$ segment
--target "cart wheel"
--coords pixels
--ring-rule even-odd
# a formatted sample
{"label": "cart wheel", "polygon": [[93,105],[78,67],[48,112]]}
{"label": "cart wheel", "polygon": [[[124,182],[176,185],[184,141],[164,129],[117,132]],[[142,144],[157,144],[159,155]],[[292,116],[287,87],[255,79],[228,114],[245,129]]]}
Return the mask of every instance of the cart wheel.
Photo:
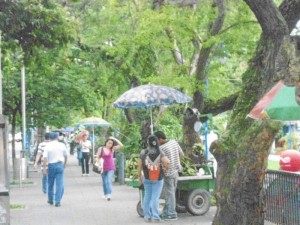
{"label": "cart wheel", "polygon": [[186,203],[187,210],[190,214],[200,216],[198,215],[203,215],[208,212],[208,211],[210,207],[210,193],[205,190],[200,189],[196,189],[192,191],[191,191],[188,196],[187,199],[187,205]]}
{"label": "cart wheel", "polygon": [[141,203],[141,201],[139,201],[136,208],[137,212],[140,217],[144,217],[143,209]]}
{"label": "cart wheel", "polygon": [[186,213],[187,211],[186,206],[182,203],[184,202],[178,202],[180,203],[176,203],[176,212],[179,213]]}

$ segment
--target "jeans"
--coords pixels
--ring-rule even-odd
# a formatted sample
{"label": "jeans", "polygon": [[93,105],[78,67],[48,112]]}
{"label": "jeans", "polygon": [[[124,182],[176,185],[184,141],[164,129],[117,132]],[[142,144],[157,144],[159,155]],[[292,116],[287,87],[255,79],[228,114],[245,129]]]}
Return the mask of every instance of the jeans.
{"label": "jeans", "polygon": [[163,190],[165,201],[165,206],[164,206],[162,215],[166,217],[168,216],[173,217],[177,217],[176,206],[176,191],[178,174],[176,172],[176,174],[169,176],[165,176],[164,179]]}
{"label": "jeans", "polygon": [[[48,166],[48,201],[52,203],[54,202],[56,203],[60,203],[64,192],[64,179],[63,181],[64,173],[64,164],[61,162],[57,162],[59,163],[49,163]],[[54,182],[56,186],[55,189],[55,194],[54,191]]]}
{"label": "jeans", "polygon": [[48,186],[47,188],[48,184],[48,176],[43,174],[42,181],[42,189],[43,193],[47,193],[47,192]]}
{"label": "jeans", "polygon": [[81,162],[82,174],[89,174],[89,165],[90,153],[86,152],[83,152],[82,155]]}
{"label": "jeans", "polygon": [[144,199],[143,206],[144,218],[147,219],[151,218],[154,219],[160,219],[159,212],[158,213],[159,205],[159,198],[162,190],[163,184],[163,180],[153,181],[147,180],[149,179],[144,179]]}
{"label": "jeans", "polygon": [[112,181],[114,174],[114,170],[108,170],[110,171],[106,171],[101,174],[103,183],[103,188],[104,194],[105,196],[110,195],[111,195],[112,191]]}

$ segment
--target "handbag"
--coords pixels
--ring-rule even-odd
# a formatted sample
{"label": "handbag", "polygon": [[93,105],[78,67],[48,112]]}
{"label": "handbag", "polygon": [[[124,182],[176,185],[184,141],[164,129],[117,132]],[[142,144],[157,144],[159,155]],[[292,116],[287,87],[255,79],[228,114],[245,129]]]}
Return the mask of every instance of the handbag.
{"label": "handbag", "polygon": [[103,160],[104,159],[100,158],[99,162],[94,163],[93,166],[93,172],[98,173],[99,174],[103,172]]}
{"label": "handbag", "polygon": [[102,147],[100,150],[100,155],[99,153],[100,158],[99,161],[94,163],[93,166],[93,172],[97,173],[99,174],[103,172],[103,161],[104,163],[102,156],[101,158],[102,154]]}

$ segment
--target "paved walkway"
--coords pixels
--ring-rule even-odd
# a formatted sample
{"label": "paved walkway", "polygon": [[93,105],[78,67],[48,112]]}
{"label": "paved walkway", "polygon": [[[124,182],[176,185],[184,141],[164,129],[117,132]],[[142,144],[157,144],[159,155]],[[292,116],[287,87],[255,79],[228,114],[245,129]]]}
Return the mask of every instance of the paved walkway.
{"label": "paved walkway", "polygon": [[[42,193],[41,182],[42,172],[32,172],[33,168],[29,167],[29,180],[34,184],[24,184],[23,187],[17,186],[11,187],[10,192],[10,204],[16,204],[25,205],[25,209],[12,209],[10,212],[10,219],[11,225],[85,225],[89,224],[94,225],[121,225],[126,224],[130,225],[145,224],[144,220],[137,214],[136,207],[139,197],[138,189],[125,185],[114,184],[113,189],[112,200],[109,202],[101,198],[103,193],[101,179],[98,174],[91,172],[90,177],[81,177],[81,169],[78,165],[77,160],[75,156],[70,156],[68,164],[65,170],[65,192],[61,203],[61,207],[50,206],[47,202],[47,195]],[[210,210],[205,216],[192,216],[187,213],[183,214],[179,214],[179,219],[175,221],[162,222],[162,224],[171,225],[210,225],[216,210],[214,206]]]}

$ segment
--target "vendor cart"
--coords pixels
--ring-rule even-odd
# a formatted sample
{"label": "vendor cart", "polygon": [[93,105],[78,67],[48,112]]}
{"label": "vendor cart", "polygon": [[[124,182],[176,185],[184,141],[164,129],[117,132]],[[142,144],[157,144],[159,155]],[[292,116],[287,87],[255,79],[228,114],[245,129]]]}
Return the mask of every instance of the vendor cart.
{"label": "vendor cart", "polygon": [[[178,213],[183,213],[188,212],[192,215],[197,216],[203,215],[209,211],[211,205],[210,201],[211,197],[211,194],[213,191],[215,183],[213,172],[210,167],[206,166],[204,169],[205,173],[204,175],[190,176],[179,176],[177,185],[176,194],[176,209]],[[139,193],[140,199],[137,205],[137,213],[143,218],[143,210],[142,206],[143,194],[144,194],[143,190],[143,186],[136,180],[131,180],[127,179],[126,184],[139,189]]]}

